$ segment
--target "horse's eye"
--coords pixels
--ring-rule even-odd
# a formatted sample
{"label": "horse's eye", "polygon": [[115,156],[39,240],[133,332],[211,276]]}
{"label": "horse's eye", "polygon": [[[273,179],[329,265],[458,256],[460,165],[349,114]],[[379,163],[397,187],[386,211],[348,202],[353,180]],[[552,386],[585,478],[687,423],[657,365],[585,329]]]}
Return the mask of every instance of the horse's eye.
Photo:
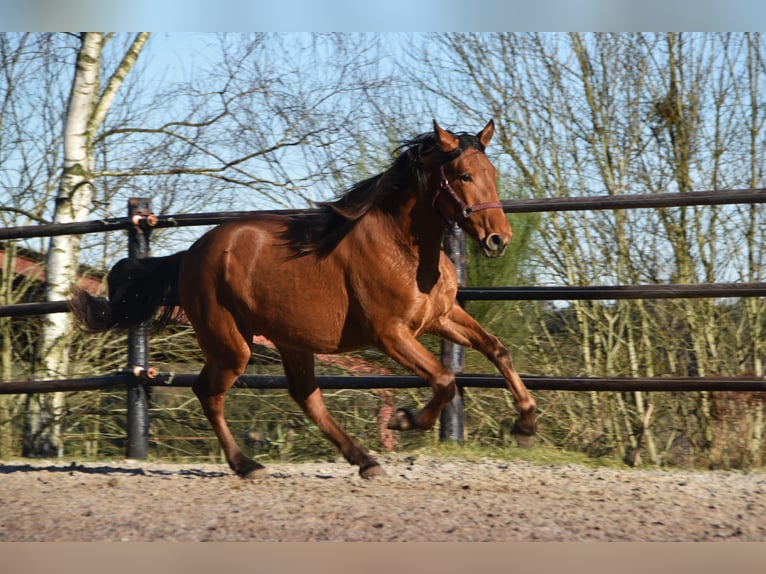
{"label": "horse's eye", "polygon": [[460,175],[460,180],[466,182],[471,182],[473,181],[472,177],[469,173],[465,173],[465,174]]}

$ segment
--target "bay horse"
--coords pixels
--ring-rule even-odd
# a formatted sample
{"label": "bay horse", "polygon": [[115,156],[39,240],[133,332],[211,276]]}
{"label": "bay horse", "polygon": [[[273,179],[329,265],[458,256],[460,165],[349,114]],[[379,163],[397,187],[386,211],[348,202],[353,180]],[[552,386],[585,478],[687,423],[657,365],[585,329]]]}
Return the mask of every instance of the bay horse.
{"label": "bay horse", "polygon": [[434,129],[400,145],[388,170],[353,185],[344,195],[303,216],[262,214],[222,224],[207,232],[187,250],[169,256],[121,260],[108,273],[109,299],[97,299],[80,290],[72,299],[71,309],[86,329],[93,331],[130,327],[146,322],[154,326],[168,322],[172,306],[157,317],[157,311],[168,301],[178,301],[194,329],[206,361],[193,387],[231,468],[238,476],[251,478],[264,467],[242,454],[224,419],[224,398],[248,363],[255,333],[271,340],[280,354],[291,397],[365,479],[385,474],[379,463],[335,422],[326,408],[314,374],[314,355],[339,353],[372,346],[381,350],[430,384],[433,395],[422,410],[397,409],[387,426],[400,431],[431,428],[456,391],[455,375],[417,340],[427,332],[482,352],[501,371],[519,413],[513,432],[520,438],[533,436],[536,429],[536,403],[519,376],[507,348],[456,303],[457,273],[441,247],[447,225],[458,224],[488,258],[502,255],[513,235],[496,191],[497,171],[484,153],[496,129],[492,120],[477,134],[453,133],[433,122]]}

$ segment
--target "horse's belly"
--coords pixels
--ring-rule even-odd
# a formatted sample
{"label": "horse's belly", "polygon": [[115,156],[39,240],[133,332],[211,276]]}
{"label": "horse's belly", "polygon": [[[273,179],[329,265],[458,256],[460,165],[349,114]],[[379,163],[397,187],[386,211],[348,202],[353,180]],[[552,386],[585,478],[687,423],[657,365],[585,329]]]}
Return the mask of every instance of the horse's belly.
{"label": "horse's belly", "polygon": [[337,327],[338,320],[334,317],[321,317],[313,316],[309,313],[298,313],[292,311],[283,314],[263,313],[254,315],[253,328],[254,334],[264,336],[277,345],[295,349],[301,349],[317,353],[324,353],[329,354],[345,350],[349,343],[342,337],[342,329]]}
{"label": "horse's belly", "polygon": [[345,351],[369,345],[366,335],[349,310],[348,297],[341,283],[325,283],[317,276],[307,281],[287,280],[275,277],[271,280],[259,280],[254,283],[247,309],[254,334],[265,336],[277,345],[319,353],[328,354]]}

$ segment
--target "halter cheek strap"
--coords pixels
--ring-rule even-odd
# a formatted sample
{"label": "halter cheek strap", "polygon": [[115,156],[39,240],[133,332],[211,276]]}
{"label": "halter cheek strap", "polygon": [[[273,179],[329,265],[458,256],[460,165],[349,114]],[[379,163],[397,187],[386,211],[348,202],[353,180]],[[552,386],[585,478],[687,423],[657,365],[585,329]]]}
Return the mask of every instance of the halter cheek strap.
{"label": "halter cheek strap", "polygon": [[435,209],[449,222],[449,220],[436,205],[437,200],[443,191],[456,204],[459,209],[459,214],[454,223],[460,223],[468,218],[474,212],[492,208],[498,208],[502,209],[503,205],[498,201],[469,205],[452,189],[445,175],[444,166],[440,166],[440,170],[441,180],[439,185],[434,192],[432,200],[432,207]]}

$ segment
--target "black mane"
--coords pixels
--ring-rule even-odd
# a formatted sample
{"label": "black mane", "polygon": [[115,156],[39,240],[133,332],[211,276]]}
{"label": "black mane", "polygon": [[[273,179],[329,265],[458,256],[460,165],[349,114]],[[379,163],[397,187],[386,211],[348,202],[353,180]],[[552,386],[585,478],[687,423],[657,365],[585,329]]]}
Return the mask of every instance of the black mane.
{"label": "black mane", "polygon": [[329,254],[353,227],[359,219],[374,207],[392,206],[392,198],[398,206],[402,199],[396,195],[414,181],[418,192],[425,189],[432,169],[457,157],[470,147],[484,152],[484,147],[476,135],[461,132],[454,134],[459,140],[459,148],[448,155],[437,149],[435,133],[429,132],[403,142],[394,150],[392,163],[384,172],[354,184],[342,195],[334,200],[317,204],[318,209],[311,213],[292,217],[283,237],[294,251],[296,257],[313,254],[323,257]]}

